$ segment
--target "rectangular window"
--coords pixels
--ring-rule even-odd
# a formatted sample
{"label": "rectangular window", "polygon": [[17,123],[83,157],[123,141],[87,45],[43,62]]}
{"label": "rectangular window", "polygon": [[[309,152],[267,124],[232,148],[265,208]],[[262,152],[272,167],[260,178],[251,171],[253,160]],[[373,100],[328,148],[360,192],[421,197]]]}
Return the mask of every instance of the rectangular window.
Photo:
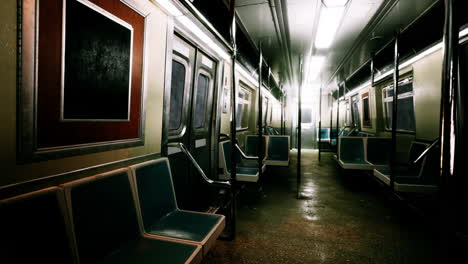
{"label": "rectangular window", "polygon": [[199,74],[198,79],[196,90],[195,107],[194,120],[194,126],[196,129],[205,127],[205,122],[206,106],[207,98],[208,94],[207,93],[209,89],[210,81],[209,77],[203,74]]}
{"label": "rectangular window", "polygon": [[177,130],[181,127],[182,119],[183,103],[185,83],[186,71],[185,66],[181,63],[174,60],[172,63],[171,93],[170,97],[169,130],[172,131]]}
{"label": "rectangular window", "polygon": [[301,123],[305,124],[309,124],[312,123],[312,108],[303,106],[302,108],[301,119]]}
{"label": "rectangular window", "polygon": [[[415,121],[413,91],[413,79],[411,76],[400,81],[398,85],[398,101],[397,120],[396,129],[399,131],[411,132],[415,132]],[[384,87],[382,92],[383,96],[383,103],[385,118],[386,129],[392,129],[393,101],[394,89],[393,90],[393,84],[386,87]]]}
{"label": "rectangular window", "polygon": [[369,97],[369,93],[365,93],[361,95],[362,100],[363,118],[363,126],[366,127],[372,127],[371,122],[370,108]]}
{"label": "rectangular window", "polygon": [[239,129],[247,129],[249,124],[249,121],[251,93],[248,89],[241,87],[239,90],[237,99],[236,118],[236,128]]}
{"label": "rectangular window", "polygon": [[354,127],[358,128],[359,130],[361,124],[360,120],[359,103],[359,99],[358,95],[354,95],[356,96],[351,97],[351,108],[352,120]]}
{"label": "rectangular window", "polygon": [[269,108],[269,101],[268,97],[264,97],[263,100],[263,107],[262,114],[263,124],[266,125],[267,123],[267,116],[268,116],[267,112]]}

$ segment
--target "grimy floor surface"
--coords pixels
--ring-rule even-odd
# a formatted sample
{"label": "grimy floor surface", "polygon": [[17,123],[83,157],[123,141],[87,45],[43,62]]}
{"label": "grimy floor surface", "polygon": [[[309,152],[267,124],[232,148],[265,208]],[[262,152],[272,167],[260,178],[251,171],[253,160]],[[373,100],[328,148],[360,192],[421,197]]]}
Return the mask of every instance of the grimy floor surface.
{"label": "grimy floor surface", "polygon": [[267,178],[263,184],[263,194],[248,189],[241,194],[238,210],[238,218],[237,235],[234,241],[218,241],[204,259],[202,264],[221,263],[303,263],[358,264],[377,263],[381,264],[420,263],[428,264],[438,263],[436,259],[437,250],[436,237],[431,227],[416,214],[398,205],[382,192],[382,188],[371,178],[365,175],[347,174],[341,173],[329,153],[323,153],[321,163],[317,158],[317,151],[303,151],[302,160],[302,199],[296,199],[296,175],[297,153],[292,151],[292,159],[289,167],[271,167],[267,169]]}

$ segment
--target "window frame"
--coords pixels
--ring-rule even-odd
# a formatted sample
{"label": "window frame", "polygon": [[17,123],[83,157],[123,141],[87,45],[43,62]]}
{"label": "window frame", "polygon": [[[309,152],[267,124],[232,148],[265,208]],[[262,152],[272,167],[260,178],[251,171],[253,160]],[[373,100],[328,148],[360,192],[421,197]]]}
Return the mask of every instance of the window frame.
{"label": "window frame", "polygon": [[[363,128],[372,128],[372,114],[370,100],[370,95],[369,91],[368,91],[361,94],[361,105],[362,111],[361,124]],[[365,99],[367,99],[368,118],[368,120],[365,119]]]}
{"label": "window frame", "polygon": [[[252,90],[245,85],[244,85],[239,82],[236,100],[236,131],[248,130],[250,127],[251,110],[253,94]],[[247,122],[246,120],[247,126],[245,127],[242,126],[242,119],[245,109],[245,105],[247,105]],[[242,101],[243,108],[241,118],[241,120],[237,120],[238,106]],[[240,98],[239,96],[242,92],[244,94],[244,98]],[[245,94],[248,94],[249,98],[246,100],[245,98]],[[240,125],[239,127],[237,126]]]}
{"label": "window frame", "polygon": [[[188,116],[187,112],[189,97],[190,96],[186,96],[191,93],[190,89],[191,84],[191,80],[190,76],[192,69],[192,67],[185,57],[181,55],[175,50],[173,52],[172,61],[176,61],[180,63],[184,66],[186,71],[185,74],[184,93],[182,101],[183,103],[181,110],[182,111],[181,116],[180,124],[178,129],[171,130],[169,127],[169,123],[167,129],[169,138],[175,138],[182,137],[186,133],[187,129],[187,120]],[[170,115],[171,107],[169,103],[169,119]],[[172,83],[171,85],[171,89],[170,93],[172,93]],[[172,79],[172,71],[171,73],[171,81]]]}
{"label": "window frame", "polygon": [[204,95],[205,101],[205,106],[203,114],[204,116],[204,123],[202,127],[195,127],[196,109],[192,109],[192,118],[191,123],[193,128],[191,129],[195,132],[203,132],[208,131],[211,124],[211,120],[209,120],[208,112],[209,113],[208,106],[209,108],[208,101],[209,92],[212,91],[214,83],[212,74],[206,70],[200,67],[197,71],[194,77],[194,86],[192,93],[192,97],[193,102],[191,103],[195,106],[198,105],[198,101],[196,95],[198,91],[198,87],[199,83],[198,82],[201,75],[204,75],[208,80],[208,85]]}
{"label": "window frame", "polygon": [[[413,84],[411,86],[412,90],[409,92],[407,92],[397,95],[397,100],[404,99],[412,97],[414,125],[414,131],[412,130],[400,129],[397,127],[396,131],[401,133],[416,134],[416,118],[415,107],[414,88],[413,83],[414,85],[414,79],[412,75],[400,79],[398,83],[399,86],[403,84],[409,83]],[[382,107],[384,119],[384,123],[385,131],[392,131],[392,127],[388,127],[389,123],[388,114],[387,103],[393,102],[393,95],[387,96],[388,90],[394,90],[393,86],[393,82],[382,87]]]}

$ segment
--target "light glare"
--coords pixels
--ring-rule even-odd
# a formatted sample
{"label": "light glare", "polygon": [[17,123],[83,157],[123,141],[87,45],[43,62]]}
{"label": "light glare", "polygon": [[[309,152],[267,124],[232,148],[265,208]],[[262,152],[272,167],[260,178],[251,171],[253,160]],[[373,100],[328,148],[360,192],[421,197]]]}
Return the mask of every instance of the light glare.
{"label": "light glare", "polygon": [[316,48],[324,49],[330,47],[333,41],[341,21],[343,15],[346,7],[337,7],[329,8],[323,7],[320,12],[320,16],[316,38],[315,43]]}

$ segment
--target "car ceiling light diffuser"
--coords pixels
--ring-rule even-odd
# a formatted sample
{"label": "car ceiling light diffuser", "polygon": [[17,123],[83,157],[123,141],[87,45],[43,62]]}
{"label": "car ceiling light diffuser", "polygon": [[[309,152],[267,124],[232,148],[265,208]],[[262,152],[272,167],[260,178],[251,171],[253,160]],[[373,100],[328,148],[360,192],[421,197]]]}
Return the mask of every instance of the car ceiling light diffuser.
{"label": "car ceiling light diffuser", "polygon": [[322,0],[323,5],[325,5],[327,7],[343,7],[347,5],[349,1],[350,0]]}
{"label": "car ceiling light diffuser", "polygon": [[315,80],[318,76],[320,72],[325,61],[325,57],[323,56],[312,56],[310,60],[309,69],[309,82]]}
{"label": "car ceiling light diffuser", "polygon": [[320,49],[324,49],[329,48],[332,44],[335,36],[338,29],[344,13],[346,6],[328,7],[324,5],[320,11],[320,17],[315,42],[315,47]]}

